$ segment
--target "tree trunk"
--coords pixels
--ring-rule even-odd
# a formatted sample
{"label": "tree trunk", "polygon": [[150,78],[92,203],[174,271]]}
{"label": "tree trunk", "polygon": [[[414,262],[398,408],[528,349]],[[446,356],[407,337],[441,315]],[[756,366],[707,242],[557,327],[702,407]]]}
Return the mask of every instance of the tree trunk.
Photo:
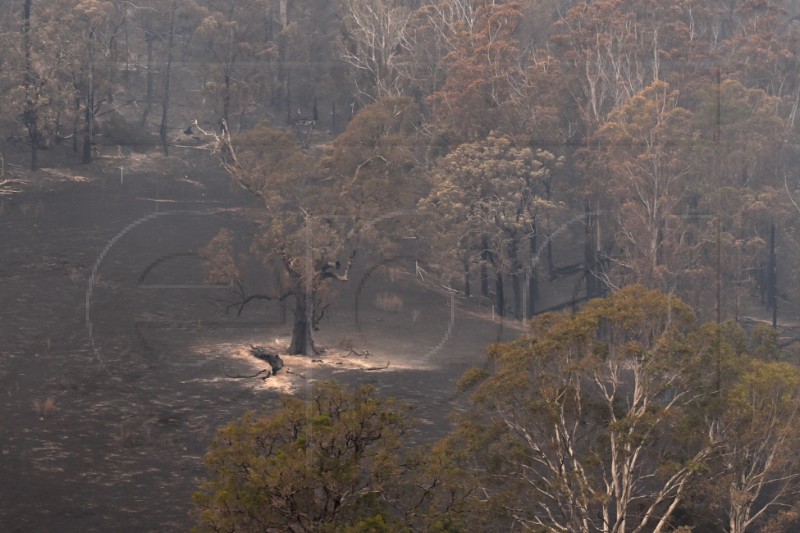
{"label": "tree trunk", "polygon": [[38,118],[38,95],[39,89],[37,85],[32,59],[30,31],[31,27],[31,20],[32,0],[25,0],[23,11],[23,45],[25,57],[25,76],[24,80],[25,96],[25,105],[23,113],[23,122],[27,129],[31,146],[31,170],[39,169],[38,153],[40,146],[40,136]]}
{"label": "tree trunk", "polygon": [[464,264],[464,289],[465,297],[469,298],[471,296],[470,277],[470,272],[469,263],[465,261]]}
{"label": "tree trunk", "polygon": [[30,166],[31,170],[38,170],[39,166],[39,136],[38,132],[30,132],[31,148],[31,155]]}
{"label": "tree trunk", "polygon": [[497,312],[500,317],[505,316],[505,301],[504,297],[503,276],[502,272],[498,271],[496,274],[496,298]]}
{"label": "tree trunk", "polygon": [[231,89],[230,87],[231,83],[230,72],[226,69],[224,76],[224,84],[223,101],[222,118],[226,124],[229,124],[230,102],[231,98],[230,97]]}
{"label": "tree trunk", "polygon": [[162,101],[162,113],[160,129],[160,136],[162,148],[165,156],[169,154],[167,140],[167,128],[170,92],[170,84],[172,57],[175,29],[175,16],[177,8],[175,0],[173,0],[171,7],[170,23],[169,30],[167,48],[167,58],[166,67],[164,75],[164,91]]}
{"label": "tree trunk", "polygon": [[129,35],[129,24],[127,14],[127,10],[123,15],[124,32],[125,46],[125,67],[123,80],[127,83],[129,79],[130,65],[130,58]]}
{"label": "tree trunk", "polygon": [[92,162],[93,131],[94,115],[94,83],[93,79],[94,69],[94,55],[93,46],[94,32],[90,30],[88,42],[89,76],[87,86],[85,120],[86,122],[84,134],[83,157],[83,163],[88,164]]}
{"label": "tree trunk", "polygon": [[513,308],[514,319],[521,319],[523,311],[522,292],[522,283],[520,278],[520,274],[523,269],[519,257],[519,242],[516,236],[511,241],[509,248],[509,253],[511,264],[511,275],[512,289],[514,301]]}
{"label": "tree trunk", "polygon": [[145,31],[146,51],[147,56],[146,77],[146,105],[141,120],[141,125],[144,126],[151,110],[154,96],[153,65],[153,42],[155,38],[155,35],[149,31]]}
{"label": "tree trunk", "polygon": [[307,355],[312,346],[310,330],[307,313],[306,294],[295,294],[295,302],[294,319],[291,343],[289,349],[289,354],[294,355]]}
{"label": "tree trunk", "polygon": [[487,268],[487,261],[489,260],[488,243],[486,237],[484,236],[481,243],[482,248],[481,253],[480,283],[481,283],[481,296],[485,297],[489,297],[489,280]]}
{"label": "tree trunk", "polygon": [[517,319],[521,319],[523,310],[522,309],[522,285],[519,274],[516,270],[511,274],[512,282],[512,288],[514,295],[514,317]]}
{"label": "tree trunk", "polygon": [[768,293],[769,304],[772,310],[772,324],[773,328],[777,328],[777,289],[776,285],[777,277],[777,271],[775,247],[775,242],[776,238],[775,233],[775,224],[773,223],[770,227],[770,241],[769,264],[769,269],[768,274],[769,278]]}
{"label": "tree trunk", "polygon": [[[72,146],[73,152],[77,154],[78,150],[79,124],[80,126],[80,115],[81,97],[77,96],[75,100],[75,115],[73,121],[72,142]],[[76,92],[78,92],[78,88],[79,87],[75,86]]]}
{"label": "tree trunk", "polygon": [[533,232],[530,238],[530,247],[532,259],[529,275],[527,281],[527,292],[528,290],[526,315],[529,320],[535,315],[535,303],[538,298],[538,279],[537,270],[538,264],[534,262],[537,252],[537,242],[538,238],[536,229],[535,220],[534,225]]}
{"label": "tree trunk", "polygon": [[[547,248],[547,261],[548,275],[549,279],[553,279],[555,270],[553,257],[552,244],[552,239],[548,239],[546,244]],[[545,181],[546,197],[547,201],[551,200],[551,184],[549,179]],[[534,240],[536,236],[535,218],[534,221]],[[534,252],[538,251],[534,246]]]}
{"label": "tree trunk", "polygon": [[584,254],[584,272],[586,287],[586,295],[587,299],[591,299],[597,296],[598,292],[596,284],[597,279],[594,273],[597,263],[596,250],[593,227],[596,222],[589,209],[588,201],[585,206],[585,231]]}
{"label": "tree trunk", "polygon": [[281,25],[281,29],[282,31],[286,29],[288,22],[287,10],[287,6],[288,0],[279,0],[279,17]]}
{"label": "tree trunk", "polygon": [[235,33],[232,25],[229,36],[230,44],[228,61],[224,73],[224,84],[222,119],[229,125],[229,119],[231,99],[231,74],[235,60],[235,48],[236,44],[235,39]]}
{"label": "tree trunk", "polygon": [[287,69],[285,80],[285,96],[287,119],[287,125],[291,126],[294,122],[292,112],[292,106],[291,83],[291,71]]}

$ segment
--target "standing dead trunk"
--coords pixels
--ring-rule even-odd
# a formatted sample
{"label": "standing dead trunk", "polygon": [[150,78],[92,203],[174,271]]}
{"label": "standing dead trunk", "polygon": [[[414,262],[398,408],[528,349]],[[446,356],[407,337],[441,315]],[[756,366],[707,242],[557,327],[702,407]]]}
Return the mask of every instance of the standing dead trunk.
{"label": "standing dead trunk", "polygon": [[468,298],[471,296],[470,277],[470,272],[469,263],[465,261],[464,264],[464,292],[466,297]]}
{"label": "standing dead trunk", "polygon": [[155,38],[155,34],[149,31],[145,31],[146,51],[147,60],[146,71],[146,105],[140,122],[143,127],[146,123],[147,119],[151,110],[154,97],[153,63],[153,42]]}
{"label": "standing dead trunk", "polygon": [[776,242],[775,227],[774,222],[770,227],[770,249],[769,253],[768,290],[768,303],[772,310],[772,327],[777,328],[777,289],[776,285],[777,277],[777,269],[775,247]]}
{"label": "standing dead trunk", "polygon": [[23,114],[23,122],[27,129],[31,147],[31,170],[37,170],[39,167],[38,154],[41,142],[41,134],[39,130],[38,102],[39,90],[39,83],[36,79],[32,58],[30,33],[31,29],[31,20],[32,0],[25,0],[23,8],[23,22],[22,33],[25,58],[25,75],[24,79],[25,99]]}
{"label": "standing dead trunk", "polygon": [[94,72],[94,45],[93,47],[94,33],[91,29],[88,38],[88,48],[87,52],[89,61],[89,74],[86,91],[85,127],[83,149],[83,163],[88,164],[92,162],[92,149],[94,141],[93,136],[94,112],[94,82],[93,78]]}
{"label": "standing dead trunk", "polygon": [[312,347],[310,325],[308,322],[306,296],[303,293],[295,294],[295,299],[294,320],[291,343],[289,349],[289,354],[294,355],[307,355]]}
{"label": "standing dead trunk", "polygon": [[531,265],[527,281],[527,289],[528,293],[527,298],[527,304],[526,315],[529,320],[534,317],[536,308],[535,303],[538,298],[538,287],[537,264],[536,259],[538,250],[537,241],[536,221],[534,220],[533,231],[530,237]]}
{"label": "standing dead trunk", "polygon": [[173,0],[171,7],[170,23],[167,46],[167,58],[164,76],[164,91],[162,101],[162,113],[160,129],[160,138],[163,152],[165,156],[169,155],[167,139],[167,130],[170,90],[170,84],[172,60],[173,48],[175,29],[175,22],[177,6],[175,0]]}
{"label": "standing dead trunk", "polygon": [[514,316],[517,320],[522,318],[522,285],[519,273],[516,270],[511,274],[512,288],[514,295]]}
{"label": "standing dead trunk", "polygon": [[487,268],[487,262],[489,259],[489,255],[487,238],[484,236],[481,243],[481,261],[480,274],[481,292],[481,296],[488,297],[489,293],[489,280]]}
{"label": "standing dead trunk", "polygon": [[519,274],[522,272],[522,266],[519,259],[519,248],[517,238],[512,239],[509,252],[512,266],[511,278],[514,301],[514,305],[513,310],[515,319],[521,319],[523,311],[522,294],[522,282]]}
{"label": "standing dead trunk", "polygon": [[233,69],[233,65],[236,59],[235,52],[236,38],[233,26],[231,26],[229,38],[230,45],[228,58],[224,73],[224,83],[223,102],[222,117],[225,122],[229,124],[229,118],[231,102],[231,73]]}
{"label": "standing dead trunk", "polygon": [[500,270],[496,274],[495,284],[496,286],[496,298],[497,312],[500,317],[505,316],[505,302],[504,295],[503,278],[503,274]]}
{"label": "standing dead trunk", "polygon": [[589,209],[589,205],[587,201],[585,208],[584,222],[585,226],[584,259],[584,273],[586,288],[586,296],[588,300],[598,296],[597,278],[594,272],[597,265],[596,250],[596,246],[594,240],[594,225],[596,222]]}
{"label": "standing dead trunk", "polygon": [[282,31],[286,29],[288,23],[287,10],[287,6],[288,0],[279,0],[279,17]]}
{"label": "standing dead trunk", "polygon": [[[78,140],[79,134],[80,116],[81,96],[76,96],[75,101],[75,113],[73,121],[72,138],[72,148],[74,153],[78,153]],[[80,91],[76,83],[75,88],[77,94]]]}

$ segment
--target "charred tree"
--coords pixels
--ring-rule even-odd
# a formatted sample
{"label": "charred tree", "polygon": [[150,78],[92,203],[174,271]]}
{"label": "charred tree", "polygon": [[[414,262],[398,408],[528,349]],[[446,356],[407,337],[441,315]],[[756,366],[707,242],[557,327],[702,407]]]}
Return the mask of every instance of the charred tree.
{"label": "charred tree", "polygon": [[167,136],[167,131],[168,117],[170,98],[170,85],[174,38],[175,30],[175,22],[177,6],[175,0],[173,0],[170,10],[170,21],[167,42],[167,57],[164,75],[164,89],[162,101],[162,112],[160,128],[160,139],[164,155],[169,155]]}
{"label": "charred tree", "polygon": [[776,286],[777,278],[777,269],[775,248],[776,244],[775,225],[773,222],[770,227],[770,248],[769,253],[768,278],[768,305],[772,310],[772,324],[773,328],[777,328],[777,290]]}
{"label": "charred tree", "polygon": [[32,59],[31,24],[32,0],[25,0],[23,7],[23,19],[22,32],[25,66],[24,84],[25,100],[22,118],[27,131],[31,148],[31,155],[30,166],[31,170],[37,170],[39,166],[38,154],[41,144],[41,134],[39,120],[39,99],[42,83],[35,71]]}
{"label": "charred tree", "polygon": [[83,163],[88,164],[93,161],[92,150],[94,142],[93,136],[94,114],[94,48],[93,43],[95,35],[93,30],[89,30],[89,34],[87,42],[87,50],[89,65],[89,75],[86,90],[85,115],[85,125],[83,147]]}
{"label": "charred tree", "polygon": [[471,296],[470,273],[470,267],[468,262],[465,260],[463,264],[464,268],[464,291],[465,297],[470,298]]}
{"label": "charred tree", "polygon": [[531,265],[527,279],[527,303],[526,316],[529,320],[534,317],[536,310],[536,301],[538,298],[538,285],[537,266],[538,238],[536,226],[536,220],[534,219],[533,231],[530,237],[530,249],[532,257]]}
{"label": "charred tree", "polygon": [[489,279],[487,265],[490,259],[489,245],[486,236],[483,236],[481,243],[481,257],[480,274],[481,296],[485,297],[489,297]]}
{"label": "charred tree", "polygon": [[503,275],[502,271],[498,270],[496,274],[495,284],[496,296],[496,301],[497,311],[500,317],[505,316],[505,305],[504,290]]}

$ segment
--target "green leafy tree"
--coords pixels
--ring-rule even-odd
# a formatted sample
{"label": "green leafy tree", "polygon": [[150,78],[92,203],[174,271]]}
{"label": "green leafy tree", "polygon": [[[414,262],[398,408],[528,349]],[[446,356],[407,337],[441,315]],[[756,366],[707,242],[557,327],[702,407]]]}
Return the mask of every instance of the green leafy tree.
{"label": "green leafy tree", "polygon": [[668,291],[674,290],[677,276],[690,267],[697,258],[690,246],[682,246],[688,225],[680,216],[684,207],[682,201],[690,187],[694,162],[692,151],[695,139],[690,112],[677,104],[678,95],[662,82],[657,82],[638,93],[611,115],[596,135],[597,146],[586,151],[587,167],[601,170],[605,179],[596,181],[595,186],[605,190],[610,204],[614,206],[616,242],[622,253],[614,258],[614,265],[619,267],[615,273],[606,272],[606,282],[617,287],[633,282]]}
{"label": "green leafy tree", "polygon": [[274,529],[288,531],[396,531],[399,523],[392,515],[400,478],[408,469],[403,460],[410,423],[407,411],[395,403],[378,399],[371,387],[364,386],[352,392],[342,389],[332,381],[315,384],[307,400],[286,396],[274,412],[251,413],[220,431],[205,460],[209,478],[194,498],[199,531],[261,531]]}
{"label": "green leafy tree", "polygon": [[725,409],[716,426],[715,436],[722,444],[721,461],[724,474],[719,482],[721,505],[727,518],[727,529],[732,533],[743,533],[778,510],[789,509],[800,493],[800,464],[796,452],[800,443],[800,432],[798,428],[798,414],[800,410],[800,372],[796,366],[786,363],[749,360],[740,363],[741,373],[735,385],[724,391]]}
{"label": "green leafy tree", "polygon": [[704,346],[701,357],[705,363],[699,377],[706,382],[706,399],[698,405],[701,409],[696,416],[704,421],[709,439],[716,445],[717,452],[710,462],[705,486],[703,507],[694,511],[715,519],[717,526],[733,533],[742,533],[788,518],[800,491],[800,462],[796,455],[800,440],[797,418],[800,411],[800,370],[796,365],[773,360],[781,356],[776,344],[776,332],[770,328],[757,327],[748,335],[736,324],[723,324],[721,328],[708,323],[694,342],[695,346]]}
{"label": "green leafy tree", "polygon": [[488,353],[493,372],[473,371],[462,378],[462,386],[475,386],[473,397],[476,412],[457,429],[465,441],[480,444],[467,463],[485,491],[485,501],[499,521],[495,527],[572,532],[667,531],[678,507],[685,501],[691,486],[706,468],[716,449],[706,438],[703,427],[686,410],[697,401],[695,378],[700,352],[687,342],[695,328],[692,312],[676,298],[631,285],[606,299],[593,300],[574,316],[546,314],[534,322],[534,334],[512,343],[492,346]]}
{"label": "green leafy tree", "polygon": [[438,162],[431,175],[431,192],[420,203],[421,210],[432,215],[422,220],[430,224],[424,233],[433,241],[434,260],[448,276],[464,274],[464,288],[469,291],[470,273],[478,264],[484,272],[487,262],[495,269],[497,303],[500,314],[504,312],[503,276],[511,274],[516,316],[522,317],[522,284],[526,271],[533,274],[535,270],[536,238],[545,219],[558,211],[558,204],[546,199],[545,183],[549,178],[551,169],[560,163],[551,152],[517,146],[507,135],[493,134],[483,140],[461,145]]}

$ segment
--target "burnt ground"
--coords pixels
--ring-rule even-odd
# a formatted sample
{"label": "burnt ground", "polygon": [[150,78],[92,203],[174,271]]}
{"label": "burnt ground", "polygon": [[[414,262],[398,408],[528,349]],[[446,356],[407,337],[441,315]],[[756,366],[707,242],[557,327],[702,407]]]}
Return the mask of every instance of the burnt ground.
{"label": "burnt ground", "polygon": [[[315,364],[308,359],[287,358],[287,369],[294,372],[266,380],[227,378],[225,374],[246,374],[264,365],[242,354],[248,342],[282,346],[290,331],[277,305],[252,306],[238,318],[220,311],[220,289],[202,285],[202,264],[193,254],[224,225],[244,235],[254,228],[240,212],[252,200],[234,189],[209,156],[175,150],[179,157],[133,154],[104,157],[88,167],[43,159],[59,169],[17,174],[25,178],[18,194],[4,197],[0,206],[1,263],[0,267],[0,467],[0,531],[168,531],[189,529],[190,498],[203,472],[201,459],[217,429],[246,411],[275,404],[281,390],[302,393],[312,380],[334,378],[349,384],[370,383],[383,394],[411,402],[420,421],[419,442],[435,438],[447,431],[447,414],[460,405],[453,386],[466,367],[482,364],[486,344],[513,337],[515,330],[507,326],[502,333],[481,309],[451,308],[450,297],[418,276],[410,258],[376,270],[366,263],[330,309],[317,340],[328,349]],[[352,346],[361,356],[335,347]]]}
{"label": "burnt ground", "polygon": [[[240,318],[222,312],[223,288],[204,286],[202,262],[195,254],[223,226],[244,238],[255,229],[242,212],[254,203],[245,193],[235,191],[209,155],[194,150],[175,150],[177,157],[116,152],[89,166],[70,165],[48,153],[43,163],[61,169],[18,174],[24,181],[12,185],[21,192],[0,198],[0,299],[0,526],[1,531],[182,531],[190,528],[190,499],[203,473],[202,458],[217,429],[249,410],[271,407],[283,392],[302,394],[316,380],[333,378],[350,385],[371,384],[382,394],[410,402],[420,423],[415,442],[427,442],[447,432],[449,414],[466,406],[453,392],[457,379],[468,367],[482,364],[485,345],[520,333],[519,323],[493,321],[488,309],[449,295],[430,277],[417,271],[412,255],[387,263],[380,257],[363,257],[359,269],[330,308],[316,341],[327,350],[317,358],[285,357],[287,371],[269,379],[230,379],[226,374],[247,376],[265,365],[246,354],[249,343],[285,348],[290,330],[278,305],[265,303],[247,308]],[[575,280],[565,279],[543,287],[541,308],[570,300]]]}

